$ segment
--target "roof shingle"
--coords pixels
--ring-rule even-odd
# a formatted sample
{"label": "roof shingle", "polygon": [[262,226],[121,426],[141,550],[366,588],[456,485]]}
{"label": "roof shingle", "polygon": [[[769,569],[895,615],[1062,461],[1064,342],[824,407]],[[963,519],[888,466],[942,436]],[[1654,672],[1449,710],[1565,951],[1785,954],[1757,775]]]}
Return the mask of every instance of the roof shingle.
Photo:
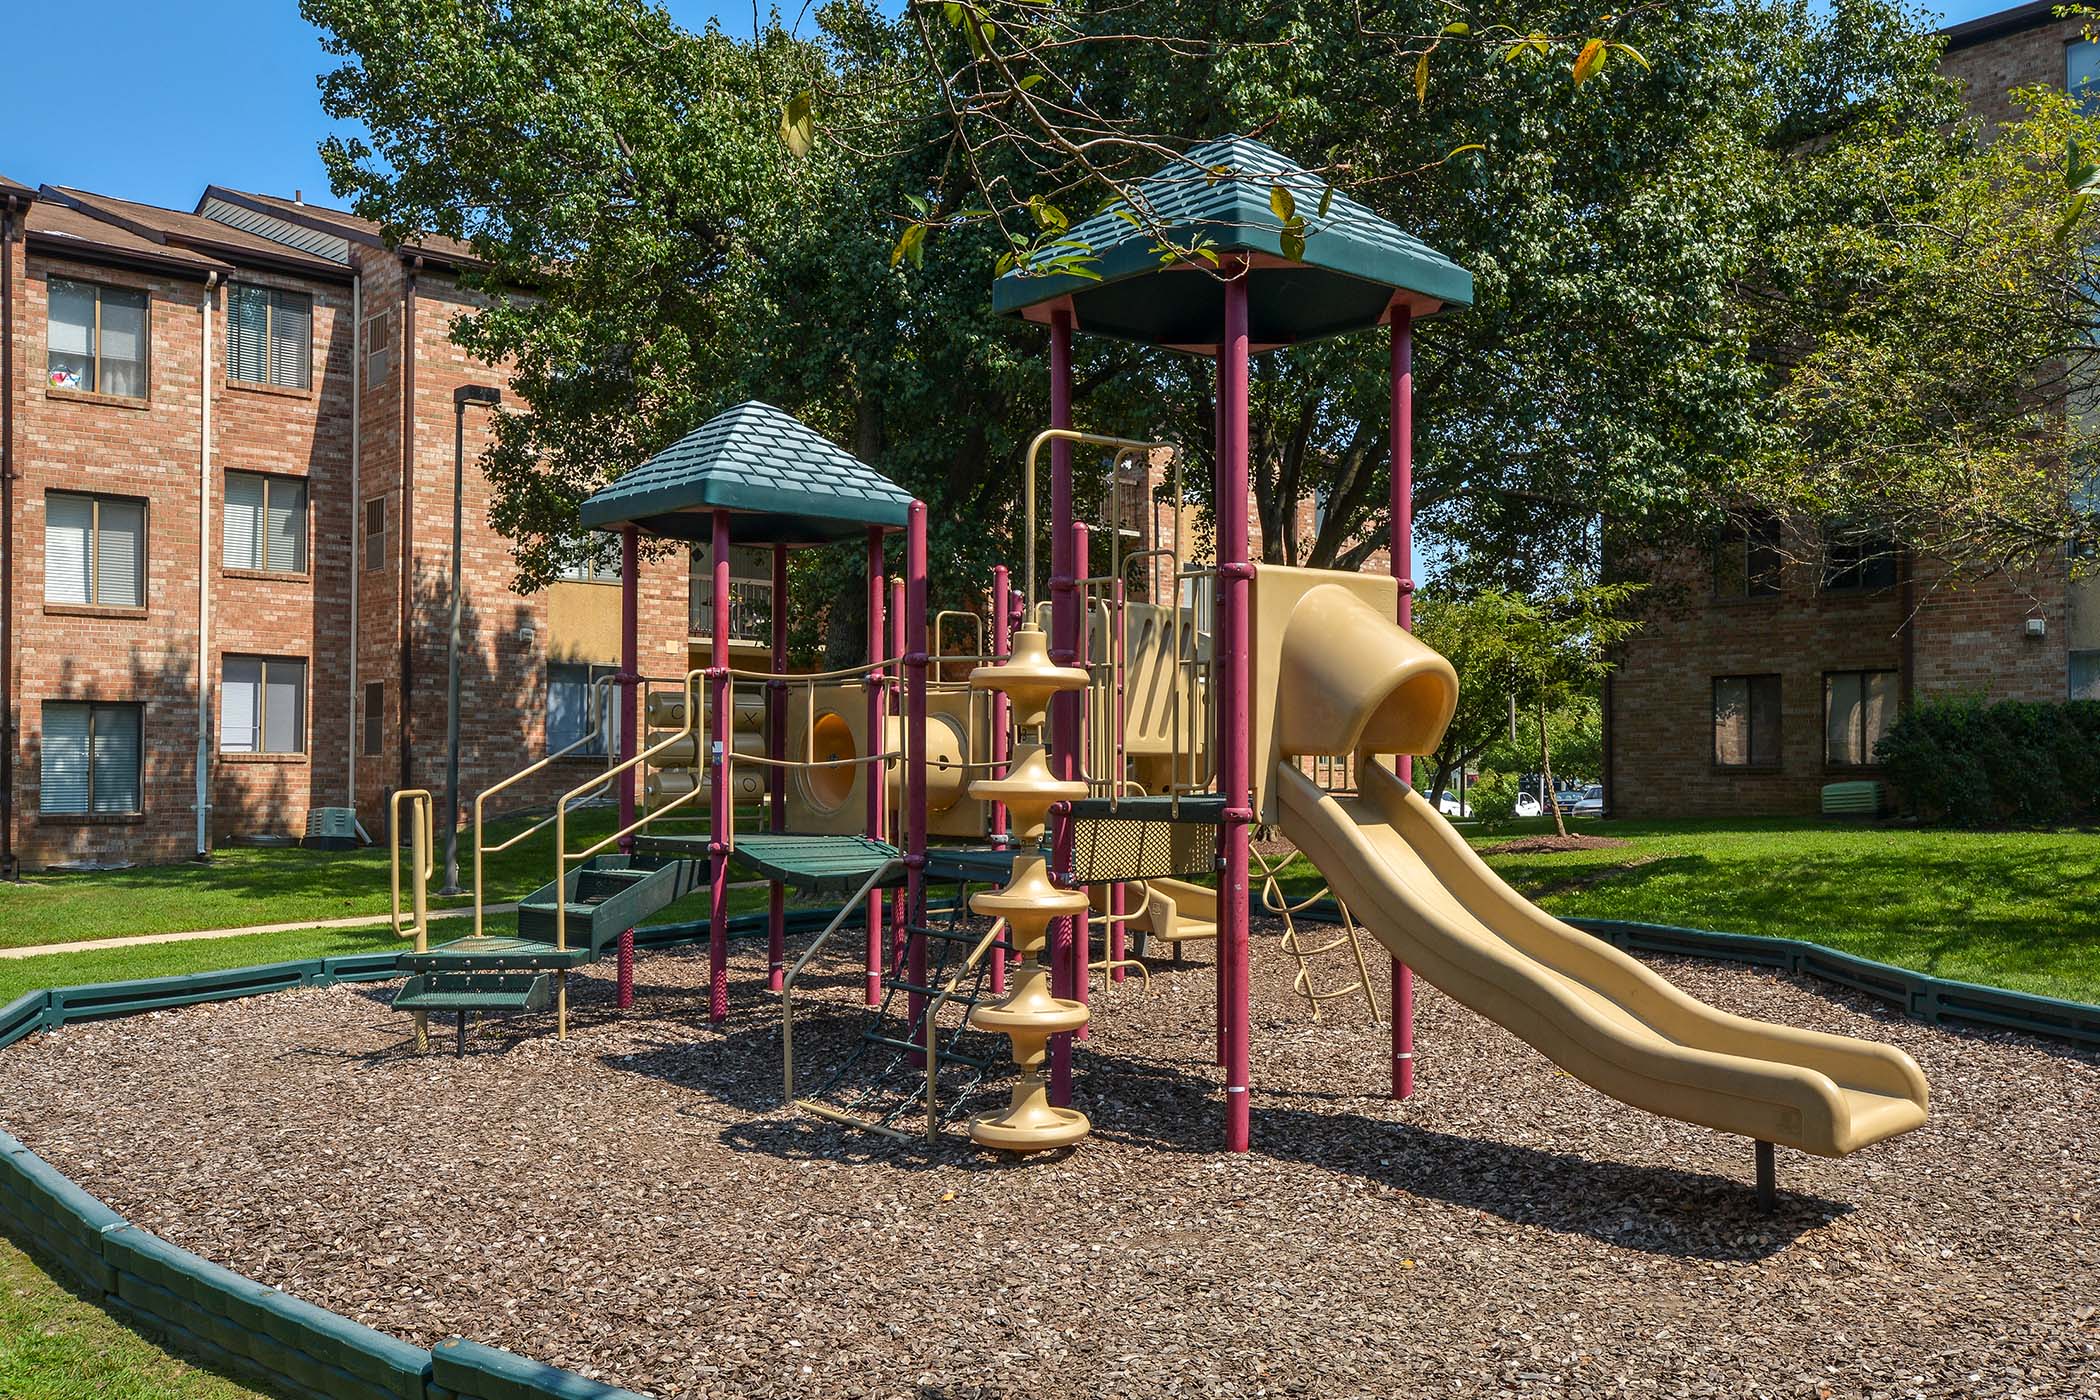
{"label": "roof shingle", "polygon": [[733,535],[739,543],[815,544],[855,536],[870,526],[901,528],[907,523],[911,494],[791,416],[755,399],[727,410],[582,502],[580,515],[583,525],[604,530],[633,523],[648,533],[687,539],[710,538],[709,513],[720,508],[737,514]]}
{"label": "roof shingle", "polygon": [[[1472,277],[1464,268],[1274,149],[1250,137],[1228,136],[1201,146],[1132,188],[1144,217],[1134,222],[1130,204],[1122,200],[1072,228],[1065,238],[1089,248],[1097,280],[1018,267],[994,281],[994,311],[1045,319],[1049,304],[1070,298],[1078,325],[1097,334],[1208,353],[1221,337],[1222,283],[1212,270],[1185,260],[1164,265],[1154,228],[1163,228],[1177,245],[1250,255],[1250,332],[1255,349],[1295,343],[1369,327],[1383,319],[1396,293],[1419,312],[1472,304]],[[1282,254],[1283,223],[1271,208],[1272,190],[1287,188],[1305,222],[1303,251],[1293,259]]]}

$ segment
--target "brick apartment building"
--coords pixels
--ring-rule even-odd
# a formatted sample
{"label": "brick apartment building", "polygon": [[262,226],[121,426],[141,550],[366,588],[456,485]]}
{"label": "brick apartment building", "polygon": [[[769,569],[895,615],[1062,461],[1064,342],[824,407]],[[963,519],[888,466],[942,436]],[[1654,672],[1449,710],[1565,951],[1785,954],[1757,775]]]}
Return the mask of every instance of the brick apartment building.
{"label": "brick apartment building", "polygon": [[[1611,813],[1622,816],[1813,813],[1825,783],[1877,776],[1873,748],[1904,705],[1939,694],[2058,702],[2070,696],[2100,698],[2100,586],[2070,580],[2066,558],[1962,586],[1936,586],[1932,565],[1854,540],[1831,540],[1776,523],[1692,553],[1632,561],[1631,572],[1652,582],[1645,626],[1625,648],[1606,690],[1606,782]],[[2045,0],[1948,28],[1941,71],[1963,85],[1970,109],[1991,122],[2014,119],[2010,90],[2040,84],[2080,85],[2100,77],[2100,44],[2084,38],[2086,20],[2058,18]]]}
{"label": "brick apartment building", "polygon": [[[351,807],[377,833],[391,789],[444,783],[455,388],[505,385],[502,371],[470,360],[448,337],[451,321],[474,304],[460,279],[469,251],[439,238],[390,249],[370,222],[302,202],[209,187],[192,213],[0,179],[0,465],[8,530],[0,588],[0,650],[12,729],[4,751],[5,856],[27,866],[181,860],[218,841],[302,834],[310,808]],[[486,526],[489,485],[472,464],[486,440],[487,409],[467,408],[463,559],[462,790],[468,795],[544,754],[577,727],[584,686],[618,661],[617,577],[580,575],[527,596],[512,591],[510,545]],[[644,673],[677,676],[689,665],[689,561],[645,564],[640,630]],[[583,778],[596,760],[581,760],[515,796],[524,805]]]}

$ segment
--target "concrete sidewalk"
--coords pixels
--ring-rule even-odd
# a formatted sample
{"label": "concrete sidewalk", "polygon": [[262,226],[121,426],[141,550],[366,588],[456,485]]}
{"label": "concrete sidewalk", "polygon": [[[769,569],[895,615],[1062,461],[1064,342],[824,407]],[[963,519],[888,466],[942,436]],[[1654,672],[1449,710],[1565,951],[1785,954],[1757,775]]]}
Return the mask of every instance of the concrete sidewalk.
{"label": "concrete sidewalk", "polygon": [[[242,927],[173,932],[7,948],[0,948],[0,960],[28,958],[45,955],[306,930],[354,929],[386,927],[391,916],[383,915],[297,921]],[[472,906],[429,910],[428,917],[433,922],[472,917]],[[517,910],[515,901],[489,905],[485,913],[490,916],[510,915]],[[732,881],[728,887],[732,891],[768,887],[765,881]]]}
{"label": "concrete sidewalk", "polygon": [[[353,929],[386,927],[390,922],[390,916],[380,915],[279,923],[244,927],[172,932],[0,949],[0,959],[18,959],[52,954],[235,937],[315,929]],[[471,917],[473,913],[471,906],[428,911],[430,922]],[[512,913],[517,908],[515,902],[489,906],[486,912],[492,916]]]}

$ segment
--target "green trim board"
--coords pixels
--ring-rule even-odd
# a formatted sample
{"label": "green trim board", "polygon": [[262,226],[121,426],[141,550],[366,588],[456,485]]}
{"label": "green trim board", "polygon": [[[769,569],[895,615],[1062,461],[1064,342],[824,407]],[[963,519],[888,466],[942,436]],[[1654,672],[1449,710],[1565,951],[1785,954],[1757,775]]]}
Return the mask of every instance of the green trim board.
{"label": "green trim board", "polygon": [[[1073,226],[1055,246],[999,277],[993,284],[994,313],[1043,319],[1049,304],[1069,302],[1078,329],[1119,339],[1209,353],[1222,336],[1222,283],[1208,259],[1164,260],[1157,229],[1179,247],[1204,247],[1215,255],[1245,254],[1252,260],[1248,274],[1250,343],[1255,350],[1304,342],[1368,328],[1382,322],[1396,297],[1420,313],[1473,303],[1473,277],[1464,268],[1283,154],[1253,138],[1233,134],[1201,145],[1130,188],[1132,196]],[[1284,254],[1285,224],[1271,205],[1276,188],[1288,190],[1303,228],[1303,248]],[[1093,277],[1055,269],[1054,263],[1076,255]]]}
{"label": "green trim board", "polygon": [[692,541],[712,540],[712,512],[723,509],[737,516],[731,527],[736,543],[810,545],[858,537],[868,528],[904,529],[913,497],[908,492],[787,413],[754,399],[725,411],[586,499],[578,510],[582,525],[603,531],[633,524],[646,533]]}

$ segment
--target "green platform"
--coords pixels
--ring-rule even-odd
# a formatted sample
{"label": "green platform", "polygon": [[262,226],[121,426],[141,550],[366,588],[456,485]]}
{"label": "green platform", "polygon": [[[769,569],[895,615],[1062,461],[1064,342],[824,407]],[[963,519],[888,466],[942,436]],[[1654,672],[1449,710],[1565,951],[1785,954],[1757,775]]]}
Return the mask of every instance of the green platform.
{"label": "green platform", "polygon": [[888,888],[905,883],[902,853],[893,845],[862,836],[758,833],[737,837],[730,858],[763,877],[814,895],[851,896],[888,863],[898,862],[896,871],[879,887]]}

